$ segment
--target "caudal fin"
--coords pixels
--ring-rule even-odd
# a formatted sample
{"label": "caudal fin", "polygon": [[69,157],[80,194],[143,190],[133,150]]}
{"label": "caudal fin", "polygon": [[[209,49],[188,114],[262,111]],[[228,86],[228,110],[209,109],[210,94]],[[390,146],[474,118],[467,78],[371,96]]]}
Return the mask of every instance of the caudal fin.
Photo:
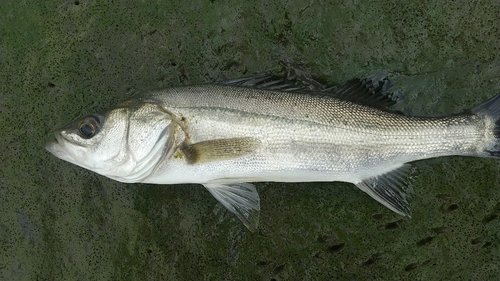
{"label": "caudal fin", "polygon": [[472,109],[471,108],[471,112],[480,116],[484,116],[486,118],[490,121],[494,138],[487,146],[485,149],[485,155],[482,156],[491,157],[500,157],[500,93],[492,98],[480,105]]}

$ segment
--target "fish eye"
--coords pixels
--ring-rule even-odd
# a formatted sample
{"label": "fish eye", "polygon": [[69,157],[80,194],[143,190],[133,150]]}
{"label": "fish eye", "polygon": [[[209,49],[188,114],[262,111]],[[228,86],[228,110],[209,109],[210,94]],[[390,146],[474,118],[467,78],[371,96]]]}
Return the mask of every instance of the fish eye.
{"label": "fish eye", "polygon": [[79,124],[78,129],[81,136],[88,139],[93,137],[99,131],[100,125],[99,119],[95,116],[89,116],[82,120]]}

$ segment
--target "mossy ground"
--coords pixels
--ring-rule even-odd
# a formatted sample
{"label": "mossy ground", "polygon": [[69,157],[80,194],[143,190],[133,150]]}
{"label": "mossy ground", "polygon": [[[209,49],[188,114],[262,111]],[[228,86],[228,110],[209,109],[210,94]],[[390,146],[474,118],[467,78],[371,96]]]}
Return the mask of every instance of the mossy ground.
{"label": "mossy ground", "polygon": [[420,161],[414,186],[413,219],[405,219],[394,214],[349,184],[341,183],[258,184],[262,207],[259,232],[250,233],[199,185],[165,186],[121,184],[57,159],[43,149],[53,128],[93,112],[103,110],[136,94],[163,87],[221,80],[276,68],[280,59],[304,63],[319,80],[334,84],[382,70],[397,74],[395,81],[405,97],[398,107],[411,114],[424,115],[452,114],[474,106],[500,92],[500,5],[498,1],[345,1],[341,4],[318,1],[156,1],[80,1],[0,1],[0,280],[315,280],[338,279],[497,279],[500,273],[500,194],[498,179],[499,160],[456,157]]}

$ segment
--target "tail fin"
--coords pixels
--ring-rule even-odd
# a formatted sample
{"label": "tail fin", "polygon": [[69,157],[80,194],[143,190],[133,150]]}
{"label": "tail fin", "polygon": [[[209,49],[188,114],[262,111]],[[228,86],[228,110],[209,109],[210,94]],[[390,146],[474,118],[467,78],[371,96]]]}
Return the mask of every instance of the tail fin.
{"label": "tail fin", "polygon": [[500,93],[492,98],[480,105],[470,110],[473,113],[482,116],[484,116],[489,119],[493,122],[492,126],[493,134],[496,140],[486,148],[485,151],[487,153],[486,156],[495,157],[500,157]]}

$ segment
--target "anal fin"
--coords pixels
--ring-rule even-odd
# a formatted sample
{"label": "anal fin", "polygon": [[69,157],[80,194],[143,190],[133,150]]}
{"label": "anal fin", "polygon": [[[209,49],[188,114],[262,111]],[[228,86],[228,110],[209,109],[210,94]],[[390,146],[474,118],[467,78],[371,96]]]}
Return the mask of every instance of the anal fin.
{"label": "anal fin", "polygon": [[259,221],[260,203],[260,198],[253,184],[247,183],[235,183],[231,184],[211,183],[203,184],[211,194],[224,206],[231,212],[237,216],[250,231],[254,231],[257,229]]}
{"label": "anal fin", "polygon": [[407,179],[407,177],[412,167],[409,163],[384,174],[368,178],[356,184],[357,187],[391,210],[401,215],[411,217],[411,211],[407,199],[411,192],[411,188]]}

